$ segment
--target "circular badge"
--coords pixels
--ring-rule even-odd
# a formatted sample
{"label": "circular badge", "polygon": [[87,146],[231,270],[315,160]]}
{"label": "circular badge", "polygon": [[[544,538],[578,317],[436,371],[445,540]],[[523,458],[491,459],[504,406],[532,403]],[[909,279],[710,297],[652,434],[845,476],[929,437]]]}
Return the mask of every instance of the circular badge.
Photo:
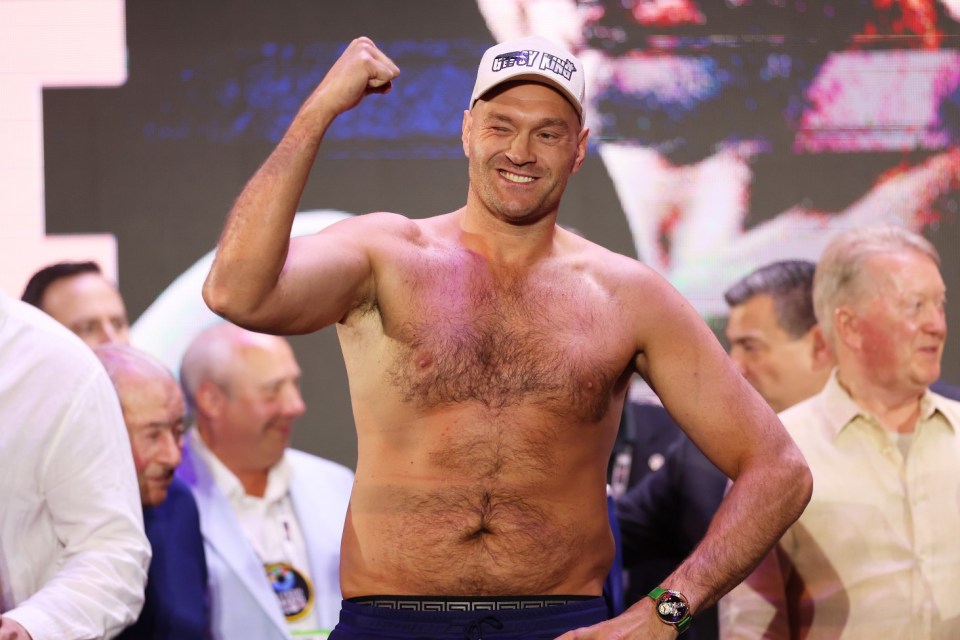
{"label": "circular badge", "polygon": [[283,562],[264,565],[266,574],[279,601],[284,615],[288,622],[296,622],[308,615],[312,607],[314,594],[309,580],[303,574],[290,564]]}

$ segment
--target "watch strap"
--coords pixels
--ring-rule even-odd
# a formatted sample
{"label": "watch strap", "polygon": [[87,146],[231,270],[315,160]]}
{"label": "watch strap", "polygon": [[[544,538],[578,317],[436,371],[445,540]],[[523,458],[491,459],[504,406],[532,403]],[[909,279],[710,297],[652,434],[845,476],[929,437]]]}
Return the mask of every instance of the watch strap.
{"label": "watch strap", "polygon": [[649,592],[648,596],[655,600],[657,600],[662,594],[667,592],[669,590],[661,587],[656,587]]}

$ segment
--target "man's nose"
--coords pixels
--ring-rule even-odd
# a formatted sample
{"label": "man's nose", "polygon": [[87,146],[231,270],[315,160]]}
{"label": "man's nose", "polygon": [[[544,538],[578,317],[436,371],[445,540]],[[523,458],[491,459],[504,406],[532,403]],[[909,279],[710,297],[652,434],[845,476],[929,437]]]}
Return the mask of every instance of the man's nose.
{"label": "man's nose", "polygon": [[182,452],[179,439],[172,431],[166,430],[161,439],[161,449],[158,461],[170,468],[175,468],[180,464],[182,457]]}
{"label": "man's nose", "polygon": [[298,417],[305,412],[306,407],[299,390],[296,386],[291,385],[285,393],[283,400],[283,410],[285,415],[292,417]]}
{"label": "man's nose", "polygon": [[932,306],[924,314],[922,325],[923,330],[931,334],[941,337],[945,337],[947,333],[947,325],[945,309],[939,306]]}
{"label": "man's nose", "polygon": [[528,136],[522,134],[518,134],[513,137],[506,154],[508,159],[515,165],[524,165],[535,161],[535,155],[533,154]]}
{"label": "man's nose", "polygon": [[98,323],[98,336],[99,344],[110,344],[120,342],[118,332],[112,323],[108,318]]}

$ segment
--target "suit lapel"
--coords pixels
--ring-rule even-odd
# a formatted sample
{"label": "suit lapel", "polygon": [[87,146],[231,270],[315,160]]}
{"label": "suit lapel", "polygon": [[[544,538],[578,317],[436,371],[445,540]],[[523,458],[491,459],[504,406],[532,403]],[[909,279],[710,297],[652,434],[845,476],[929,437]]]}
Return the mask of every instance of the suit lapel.
{"label": "suit lapel", "polygon": [[[326,478],[313,472],[313,467],[293,455],[288,455],[287,459],[291,463],[293,470],[289,489],[291,500],[305,543],[311,576],[316,590],[316,604],[317,620],[320,625],[334,625],[339,617],[341,595],[336,574],[339,564],[339,543],[342,527],[342,523],[331,517],[330,508],[322,508],[330,503]],[[334,584],[329,581],[332,572]],[[335,593],[330,592],[331,587],[335,589]]]}
{"label": "suit lapel", "polygon": [[253,549],[244,536],[238,520],[227,499],[216,486],[207,467],[188,447],[184,446],[182,462],[177,472],[185,482],[191,486],[201,515],[201,531],[204,538],[229,567],[238,581],[250,592],[268,617],[272,620],[282,634],[287,635],[288,629],[275,596],[267,580],[263,566]]}
{"label": "suit lapel", "polygon": [[297,468],[297,462],[292,456],[288,458],[293,468],[289,487],[291,500],[305,543],[310,564],[311,575],[315,576],[322,575],[325,568],[318,563],[323,555],[323,551],[317,547],[316,541],[329,541],[331,535],[327,530],[331,527],[327,516],[322,509],[312,508],[312,506],[325,504],[323,498],[317,494],[323,494],[324,488],[321,483],[311,482],[306,470]]}

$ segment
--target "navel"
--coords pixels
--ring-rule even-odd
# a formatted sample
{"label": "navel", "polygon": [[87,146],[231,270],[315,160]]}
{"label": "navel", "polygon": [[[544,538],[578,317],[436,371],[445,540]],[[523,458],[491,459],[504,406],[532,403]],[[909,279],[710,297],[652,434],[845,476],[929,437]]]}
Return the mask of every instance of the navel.
{"label": "navel", "polygon": [[475,542],[483,540],[487,536],[493,533],[493,530],[484,525],[482,525],[472,531],[467,533],[463,537],[463,542]]}

